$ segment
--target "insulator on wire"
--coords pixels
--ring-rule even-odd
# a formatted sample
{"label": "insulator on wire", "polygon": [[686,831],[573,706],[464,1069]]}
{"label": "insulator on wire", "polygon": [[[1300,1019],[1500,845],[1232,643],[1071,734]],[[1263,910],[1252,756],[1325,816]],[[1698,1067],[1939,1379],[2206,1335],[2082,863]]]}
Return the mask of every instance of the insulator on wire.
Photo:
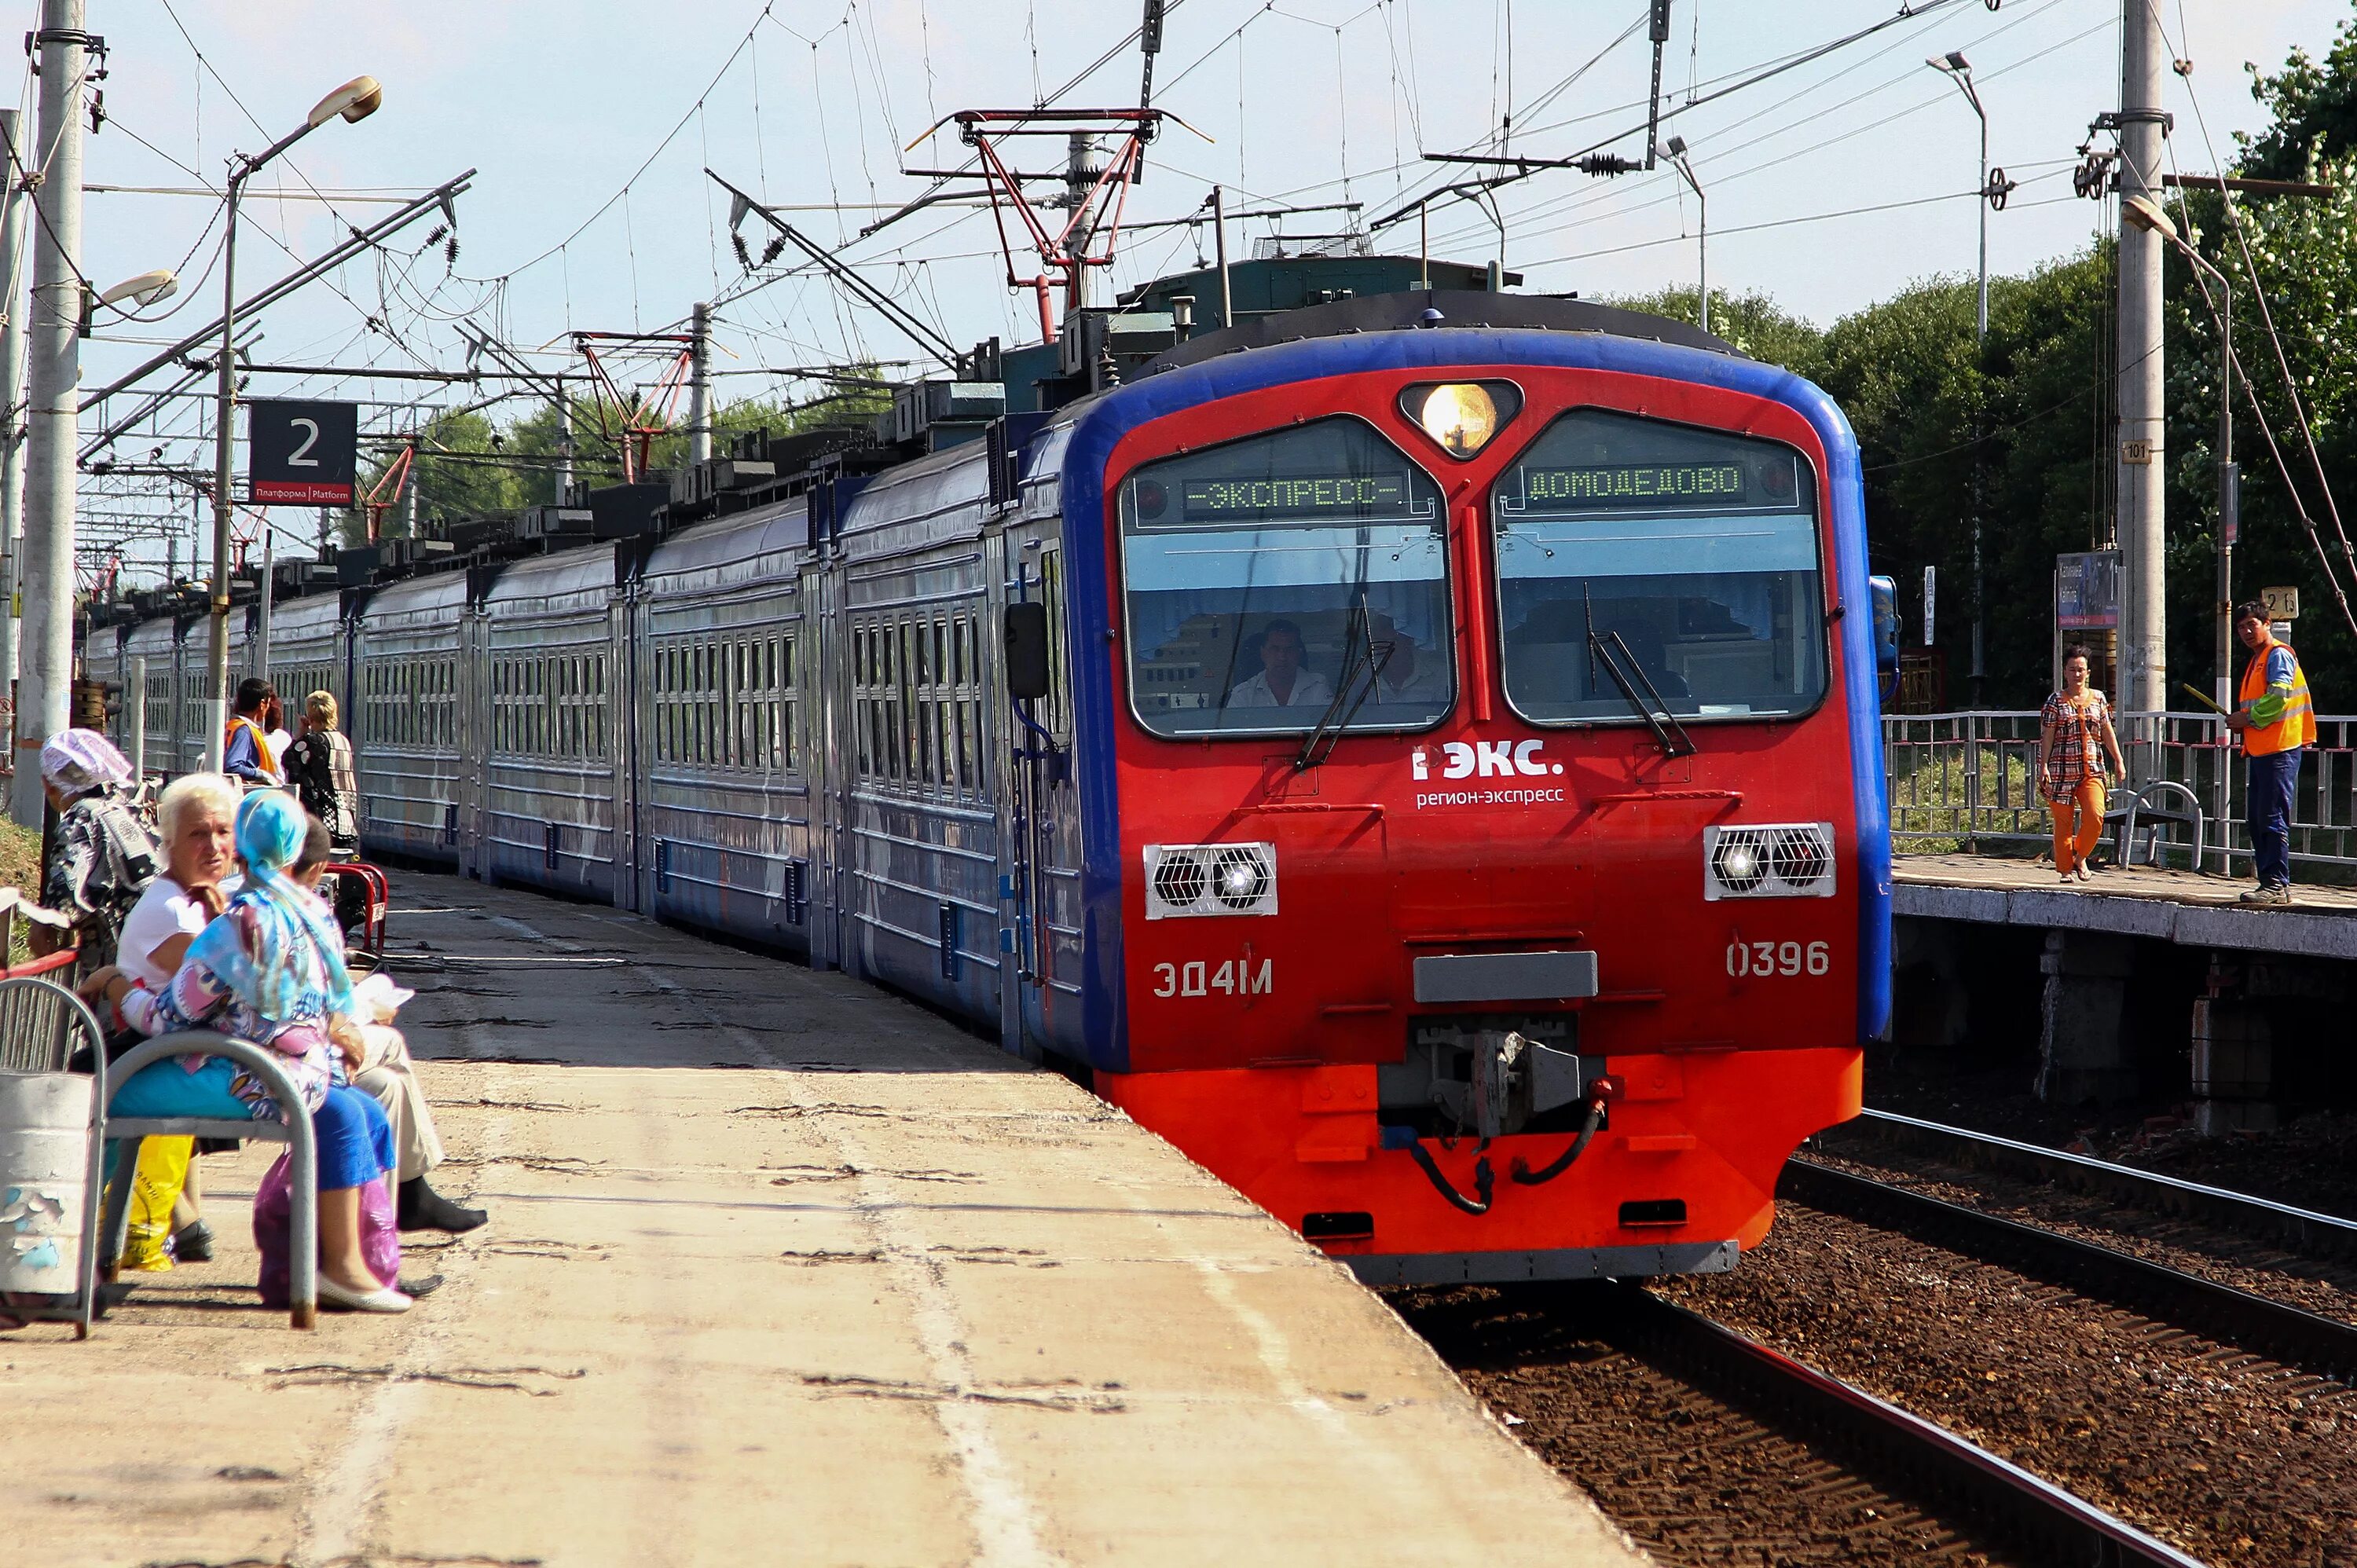
{"label": "insulator on wire", "polygon": [[784,236],[779,235],[773,237],[764,248],[761,257],[761,265],[767,266],[772,263],[781,252],[786,243]]}
{"label": "insulator on wire", "polygon": [[754,263],[746,242],[741,234],[732,232],[731,242],[736,255],[743,270],[748,273],[754,269]]}
{"label": "insulator on wire", "polygon": [[459,242],[454,233],[447,240],[445,245],[446,269],[454,267],[460,250]]}

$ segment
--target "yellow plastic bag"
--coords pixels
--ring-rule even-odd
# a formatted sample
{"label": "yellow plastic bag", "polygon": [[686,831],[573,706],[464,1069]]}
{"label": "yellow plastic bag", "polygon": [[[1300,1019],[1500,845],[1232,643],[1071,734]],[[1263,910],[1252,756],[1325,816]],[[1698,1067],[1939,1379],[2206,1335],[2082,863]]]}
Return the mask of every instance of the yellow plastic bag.
{"label": "yellow plastic bag", "polygon": [[122,1272],[160,1272],[174,1267],[168,1246],[175,1202],[182,1190],[194,1147],[192,1136],[148,1137],[142,1140],[135,1169],[124,1254],[119,1266]]}

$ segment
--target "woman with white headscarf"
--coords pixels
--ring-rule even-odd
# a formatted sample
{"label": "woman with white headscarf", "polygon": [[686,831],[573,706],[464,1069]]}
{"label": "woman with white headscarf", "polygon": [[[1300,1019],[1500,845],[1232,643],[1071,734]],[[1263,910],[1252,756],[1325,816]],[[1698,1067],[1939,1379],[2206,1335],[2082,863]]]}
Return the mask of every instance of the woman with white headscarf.
{"label": "woman with white headscarf", "polygon": [[41,903],[73,920],[79,950],[78,977],[114,962],[121,925],[160,865],[156,842],[132,810],[124,790],[132,781],[129,763],[103,736],[87,729],[70,729],[51,737],[41,749],[40,759],[45,793],[59,815],[44,867]]}

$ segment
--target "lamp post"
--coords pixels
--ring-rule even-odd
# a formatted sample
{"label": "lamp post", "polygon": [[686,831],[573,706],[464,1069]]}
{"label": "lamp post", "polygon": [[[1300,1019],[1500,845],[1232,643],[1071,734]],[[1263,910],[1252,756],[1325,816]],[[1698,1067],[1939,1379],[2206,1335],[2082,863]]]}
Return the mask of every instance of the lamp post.
{"label": "lamp post", "polygon": [[[1989,209],[1988,120],[1972,79],[1970,63],[1961,52],[1952,51],[1943,57],[1926,59],[1926,64],[1953,80],[1973,109],[1979,123],[1979,235],[1975,316],[1975,347],[1985,343],[1988,322],[1987,224]],[[1970,647],[1974,705],[1978,706],[1983,699],[1985,677],[1984,592],[1981,488],[1980,421],[1976,411],[1972,453],[1971,591],[1973,611]]]}
{"label": "lamp post", "polygon": [[2234,364],[2232,338],[2232,286],[2226,275],[2181,236],[2174,221],[2150,198],[2132,193],[2124,196],[2122,211],[2129,223],[2158,235],[2200,273],[2216,283],[2222,297],[2214,310],[2220,331],[2221,394],[2218,435],[2218,528],[2214,659],[2216,666],[2215,698],[2221,708],[2232,705],[2233,617],[2232,555],[2238,530],[2238,472],[2233,460],[2233,401]]}
{"label": "lamp post", "polygon": [[1710,325],[1707,277],[1707,228],[1706,198],[1693,171],[1686,144],[1683,137],[1673,135],[1666,147],[1678,171],[1698,199],[1698,275],[1699,299],[1698,324],[1701,330],[1707,334]]}
{"label": "lamp post", "polygon": [[208,666],[210,722],[205,754],[207,770],[219,772],[222,765],[230,690],[228,654],[231,525],[233,510],[232,476],[232,432],[236,399],[234,266],[238,206],[244,180],[313,131],[335,118],[355,123],[373,113],[382,103],[382,89],[373,77],[361,76],[342,85],[316,103],[304,124],[258,155],[232,156],[226,189],[225,231],[222,256],[223,310],[216,397],[216,444],[213,507],[214,518]]}

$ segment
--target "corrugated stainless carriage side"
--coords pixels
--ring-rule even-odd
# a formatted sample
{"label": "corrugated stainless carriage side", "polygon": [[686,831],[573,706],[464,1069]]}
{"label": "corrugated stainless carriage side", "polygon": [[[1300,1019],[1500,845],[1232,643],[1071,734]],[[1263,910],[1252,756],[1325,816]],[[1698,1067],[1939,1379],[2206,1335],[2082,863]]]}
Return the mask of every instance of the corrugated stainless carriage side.
{"label": "corrugated stainless carriage side", "polygon": [[458,863],[457,797],[462,752],[459,717],[461,629],[468,609],[468,577],[451,571],[387,585],[370,597],[354,625],[354,694],[349,724],[357,756],[363,845],[370,851],[447,865]]}
{"label": "corrugated stainless carriage side", "polygon": [[[169,779],[186,770],[181,760],[178,714],[179,698],[179,638],[174,618],[167,616],[148,618],[131,628],[122,644],[126,672],[135,660],[145,660],[144,691],[139,693],[145,722],[145,767],[150,775]],[[128,741],[127,711],[122,733]]]}
{"label": "corrugated stainless carriage side", "polygon": [[482,796],[468,859],[489,878],[612,900],[616,889],[615,735],[613,697],[623,684],[612,666],[611,627],[619,600],[614,547],[603,545],[509,564],[480,596],[480,638],[485,656],[473,699],[484,723]]}
{"label": "corrugated stainless carriage side", "polygon": [[985,446],[975,442],[880,475],[848,508],[842,543],[840,614],[829,627],[842,672],[830,696],[844,706],[835,763],[842,768],[844,966],[988,1024],[1001,1019],[1001,818],[993,771],[999,714],[1006,705],[990,588],[999,536],[992,527]]}
{"label": "corrugated stainless carriage side", "polygon": [[640,574],[631,613],[633,747],[639,907],[652,914],[810,954],[818,856],[813,837],[815,746],[822,733],[813,712],[816,620],[806,600],[807,520],[802,500],[686,530],[654,549]]}
{"label": "corrugated stainless carriage side", "polygon": [[274,604],[271,629],[268,678],[284,703],[287,732],[296,733],[310,693],[325,690],[336,699],[340,714],[349,709],[349,693],[345,687],[347,625],[341,594],[328,590]]}

